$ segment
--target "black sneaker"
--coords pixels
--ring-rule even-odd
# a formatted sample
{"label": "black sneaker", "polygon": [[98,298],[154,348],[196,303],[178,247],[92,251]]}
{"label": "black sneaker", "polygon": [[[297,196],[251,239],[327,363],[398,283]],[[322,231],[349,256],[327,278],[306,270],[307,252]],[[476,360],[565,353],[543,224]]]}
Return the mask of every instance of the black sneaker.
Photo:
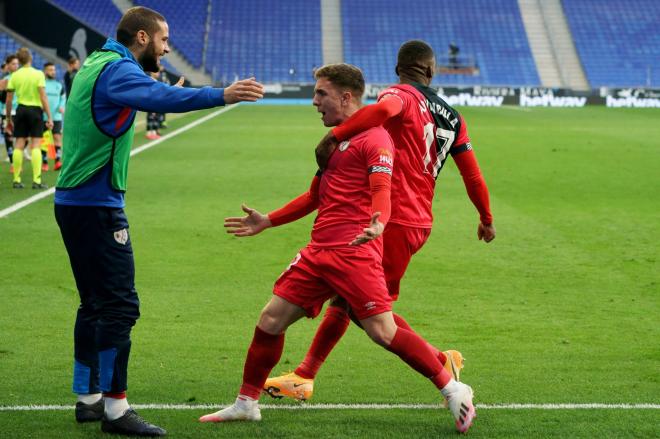
{"label": "black sneaker", "polygon": [[102,418],[101,428],[103,432],[116,434],[142,436],[164,436],[167,434],[166,430],[151,424],[143,419],[132,409],[128,409],[123,416],[111,421],[104,417]]}
{"label": "black sneaker", "polygon": [[32,185],[32,189],[48,189],[48,185],[47,185],[43,183],[39,183],[33,182]]}
{"label": "black sneaker", "polygon": [[13,188],[16,189],[23,189],[25,187],[23,183],[18,182],[14,182],[13,184]]}
{"label": "black sneaker", "polygon": [[104,401],[102,397],[96,403],[90,404],[86,404],[82,402],[76,402],[75,413],[76,421],[80,423],[100,421],[103,417],[104,411]]}

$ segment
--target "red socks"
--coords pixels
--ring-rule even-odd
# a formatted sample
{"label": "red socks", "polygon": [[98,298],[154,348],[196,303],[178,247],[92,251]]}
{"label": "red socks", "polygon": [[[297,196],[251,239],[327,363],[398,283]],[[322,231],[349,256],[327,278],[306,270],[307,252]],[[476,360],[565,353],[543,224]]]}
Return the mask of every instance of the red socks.
{"label": "red socks", "polygon": [[284,342],[284,334],[271,335],[256,327],[253,339],[249,349],[244,367],[243,382],[239,393],[255,400],[259,399],[263,386],[271,371],[279,361],[283,350]]}
{"label": "red socks", "polygon": [[428,349],[427,342],[414,332],[403,328],[399,327],[391,343],[386,349],[394,353],[415,370],[430,380],[441,390],[451,379],[451,375],[445,370],[437,357]]}
{"label": "red socks", "polygon": [[334,306],[329,306],[316,333],[313,341],[303,361],[294,372],[302,378],[314,379],[317,373],[329,354],[337,343],[345,333],[350,323],[350,319],[347,313],[343,308]]}
{"label": "red socks", "polygon": [[[400,328],[405,329],[409,331],[414,332],[414,331],[404,318],[397,314],[393,312],[393,317],[396,325]],[[439,360],[443,366],[447,363],[447,358],[445,354],[441,351],[431,344],[427,342],[427,346],[431,351]]]}

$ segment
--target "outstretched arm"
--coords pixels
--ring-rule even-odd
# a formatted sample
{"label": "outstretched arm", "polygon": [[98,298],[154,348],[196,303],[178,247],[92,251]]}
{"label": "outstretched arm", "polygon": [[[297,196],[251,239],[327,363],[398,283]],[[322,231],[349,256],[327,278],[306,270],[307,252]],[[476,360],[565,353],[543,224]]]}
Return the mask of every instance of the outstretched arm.
{"label": "outstretched arm", "polygon": [[403,108],[403,103],[401,99],[393,95],[385,95],[380,101],[374,104],[363,107],[340,125],[329,131],[316,147],[316,159],[320,169],[325,169],[330,156],[335,149],[338,143],[356,135],[371,128],[382,125],[386,120],[400,113]]}
{"label": "outstretched arm", "polygon": [[149,112],[166,113],[178,113],[230,104],[243,101],[255,101],[262,97],[264,92],[262,84],[251,78],[237,81],[225,89],[208,87],[194,88],[171,86],[159,81],[155,81],[148,76],[133,63],[126,60],[121,60],[112,63],[99,77],[99,82],[107,86],[107,98],[115,104]]}
{"label": "outstretched arm", "polygon": [[227,230],[227,232],[238,237],[252,236],[257,234],[268,228],[277,226],[292,222],[305,216],[315,210],[318,206],[318,188],[320,178],[318,174],[313,180],[309,190],[288,203],[283,207],[265,215],[242,204],[242,209],[247,215],[243,217],[231,217],[225,218],[224,226]]}

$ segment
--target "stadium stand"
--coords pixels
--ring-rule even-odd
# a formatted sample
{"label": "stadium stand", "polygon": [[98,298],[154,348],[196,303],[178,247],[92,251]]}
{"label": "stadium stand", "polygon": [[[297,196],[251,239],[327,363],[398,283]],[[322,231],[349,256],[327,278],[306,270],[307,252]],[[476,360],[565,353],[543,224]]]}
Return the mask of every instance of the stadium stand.
{"label": "stadium stand", "polygon": [[[0,55],[3,63],[6,56],[13,53],[15,53],[24,45],[17,41],[11,36],[4,32],[0,32]],[[31,50],[33,58],[32,66],[40,70],[42,69],[47,60],[38,53],[33,50]],[[57,78],[61,80],[63,77],[63,70],[61,66],[57,65],[56,68],[57,74]]]}
{"label": "stadium stand", "polygon": [[490,85],[537,86],[540,82],[528,43],[516,0],[464,0],[459,2],[450,0],[408,0],[403,8],[391,2],[384,8],[382,0],[342,0],[342,13],[345,61],[359,66],[364,70],[367,81],[377,83],[390,83],[396,81],[394,66],[398,49],[402,42],[411,39],[423,39],[433,46],[439,58],[447,52],[449,43],[453,41],[460,47],[461,55],[473,57],[479,68],[479,75],[438,75],[433,83],[448,85],[468,85],[479,84]]}
{"label": "stadium stand", "polygon": [[656,0],[628,0],[624,2],[616,0],[563,0],[563,6],[575,44],[588,79],[592,87],[611,86],[660,86],[660,2]]}
{"label": "stadium stand", "polygon": [[133,3],[137,6],[145,6],[157,10],[167,18],[170,29],[170,37],[171,43],[196,69],[202,66],[202,57],[204,46],[204,37],[208,13],[207,9],[208,5],[207,1],[194,0],[183,2],[179,0],[134,0]]}
{"label": "stadium stand", "polygon": [[231,1],[213,0],[211,23],[207,49],[206,69],[216,81],[223,82],[232,81],[235,76],[244,77],[255,75],[258,80],[266,82],[313,82],[312,67],[322,65],[320,0],[290,0],[279,2],[275,8],[271,0],[255,0]]}
{"label": "stadium stand", "polygon": [[49,0],[54,4],[99,32],[103,35],[110,36],[115,36],[116,26],[122,15],[121,11],[117,8],[111,0],[79,1],[81,0]]}

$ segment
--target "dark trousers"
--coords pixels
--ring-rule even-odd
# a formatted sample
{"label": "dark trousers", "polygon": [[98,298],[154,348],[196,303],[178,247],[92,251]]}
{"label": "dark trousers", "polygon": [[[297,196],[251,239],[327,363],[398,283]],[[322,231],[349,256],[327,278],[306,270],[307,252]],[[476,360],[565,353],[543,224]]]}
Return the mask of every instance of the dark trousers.
{"label": "dark trousers", "polygon": [[132,247],[128,233],[128,222],[123,209],[88,206],[71,206],[55,205],[55,214],[70,261],[80,298],[74,332],[74,368],[73,391],[79,394],[106,392],[117,393],[127,390],[127,368],[131,344],[130,332],[139,316],[139,301],[134,283],[134,263]]}

